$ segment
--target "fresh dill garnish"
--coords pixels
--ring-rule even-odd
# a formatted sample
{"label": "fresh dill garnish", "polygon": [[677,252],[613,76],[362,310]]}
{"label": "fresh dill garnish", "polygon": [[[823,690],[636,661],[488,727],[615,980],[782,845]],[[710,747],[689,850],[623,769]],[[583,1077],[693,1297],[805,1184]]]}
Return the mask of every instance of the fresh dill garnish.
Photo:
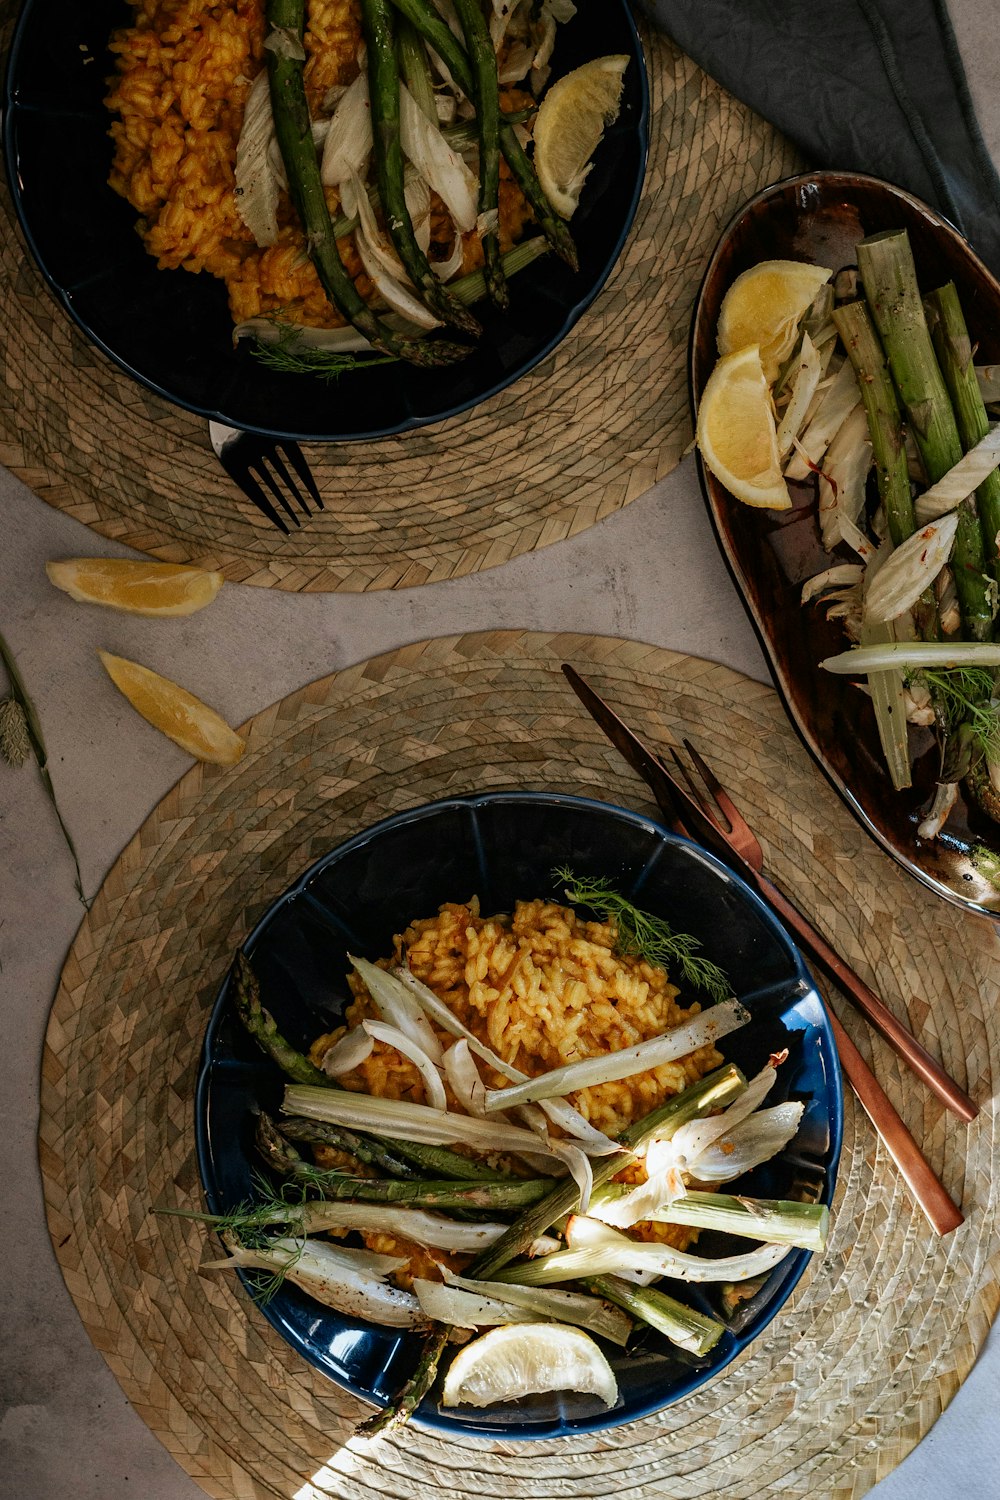
{"label": "fresh dill garnish", "polygon": [[[288,1273],[300,1259],[307,1243],[304,1237],[296,1241],[296,1250],[287,1252],[287,1261],[282,1265],[269,1272],[259,1269],[246,1272],[248,1285],[254,1300],[258,1306],[265,1307],[282,1288]],[[272,1240],[266,1248],[273,1249],[275,1244]],[[282,1243],[288,1245],[287,1237]]]}
{"label": "fresh dill garnish", "polygon": [[997,698],[996,672],[989,668],[961,667],[945,669],[923,669],[916,675],[930,689],[937,711],[943,718],[945,732],[954,732],[961,724],[968,724],[974,745],[989,761],[1000,762],[1000,702]]}
{"label": "fresh dill garnish", "polygon": [[331,381],[350,371],[360,370],[397,361],[397,356],[377,353],[349,353],[314,347],[301,341],[294,327],[289,327],[276,341],[254,340],[250,352],[252,357],[268,368],[280,373],[308,375]]}
{"label": "fresh dill garnish", "polygon": [[[292,1209],[284,1218],[285,1225],[294,1223],[295,1209],[304,1208],[308,1198],[304,1186],[297,1183],[283,1183],[277,1188],[264,1176],[254,1170],[251,1183],[260,1197],[241,1201],[224,1214],[215,1215],[194,1209],[154,1208],[155,1214],[202,1221],[211,1227],[224,1241],[227,1235],[235,1237],[243,1249],[273,1251],[277,1237],[287,1243],[290,1238],[288,1228],[282,1228],[282,1209]],[[251,1270],[245,1273],[255,1301],[262,1307],[279,1291],[288,1273],[301,1256],[305,1241],[303,1237],[294,1241],[298,1247],[295,1252],[288,1252],[287,1262],[271,1271]]]}
{"label": "fresh dill garnish", "polygon": [[706,993],[716,1002],[724,1000],[732,994],[732,988],[725,973],[718,965],[699,955],[700,941],[690,934],[676,932],[665,919],[637,907],[616,891],[605,878],[577,877],[567,866],[553,870],[553,878],[564,885],[566,898],[572,903],[590,907],[616,927],[618,951],[623,955],[640,957],[664,970],[676,965],[687,984]]}

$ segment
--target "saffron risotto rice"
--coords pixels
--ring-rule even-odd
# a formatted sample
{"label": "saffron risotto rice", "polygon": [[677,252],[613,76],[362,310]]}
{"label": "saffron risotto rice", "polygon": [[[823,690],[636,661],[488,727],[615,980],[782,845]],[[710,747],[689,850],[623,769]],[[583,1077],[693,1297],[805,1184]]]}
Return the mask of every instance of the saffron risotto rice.
{"label": "saffron risotto rice", "polygon": [[[683,1022],[702,1008],[696,1002],[686,1009],[677,1004],[677,991],[662,968],[615,951],[617,932],[613,924],[584,920],[572,909],[539,900],[519,901],[512,915],[481,916],[476,898],[465,904],[444,904],[436,916],[414,922],[394,940],[393,955],[379,964],[386,969],[404,963],[447,1004],[464,1025],[510,1064],[533,1076],[574,1061],[635,1045]],[[569,1101],[597,1128],[612,1136],[725,1061],[713,1045],[705,1045],[681,1059],[619,1081],[605,1083],[569,1094]],[[426,1103],[422,1079],[415,1066],[392,1047],[378,1040],[366,1062],[337,1080],[348,1089],[419,1104]],[[438,1251],[433,1255],[387,1234],[364,1234],[367,1245],[378,1252],[410,1257],[397,1279],[407,1287],[415,1276],[436,1276],[435,1259],[459,1271],[470,1258]],[[379,1015],[358,975],[352,974],[349,980],[355,999],[346,1012],[346,1025],[316,1039],[309,1055],[318,1066],[328,1048],[351,1026]],[[683,1226],[636,1225],[629,1233],[685,1249],[698,1233]],[[503,1087],[508,1081],[483,1062],[479,1071],[488,1087]],[[340,1154],[320,1146],[316,1159],[323,1165],[344,1165]],[[639,1165],[619,1175],[618,1180],[642,1181],[645,1174]],[[444,1047],[455,1039],[434,1025]],[[448,1108],[463,1110],[447,1088]]]}
{"label": "saffron risotto rice", "polygon": [[[345,320],[328,302],[305,250],[305,241],[286,191],[281,194],[278,211],[279,237],[274,246],[259,248],[238,214],[235,190],[236,149],[250,87],[264,65],[264,0],[132,0],[133,23],[115,32],[110,43],[118,67],[105,103],[115,117],[109,130],[115,147],[109,182],[139,213],[139,232],[159,268],[209,273],[225,282],[234,323],[280,312],[283,321],[318,326],[341,326]],[[305,82],[311,115],[315,121],[331,113],[330,92],[351,83],[359,72],[360,0],[310,0],[307,9]],[[502,251],[520,239],[531,212],[502,161],[499,209]],[[432,193],[431,258],[443,258],[451,247],[453,228],[440,200]],[[363,298],[373,295],[350,236],[338,240],[342,257]],[[476,230],[463,237],[463,274],[482,263],[482,252]],[[506,109],[533,102],[528,94],[511,88],[501,94]],[[338,190],[328,187],[326,197],[332,216],[339,212]]]}

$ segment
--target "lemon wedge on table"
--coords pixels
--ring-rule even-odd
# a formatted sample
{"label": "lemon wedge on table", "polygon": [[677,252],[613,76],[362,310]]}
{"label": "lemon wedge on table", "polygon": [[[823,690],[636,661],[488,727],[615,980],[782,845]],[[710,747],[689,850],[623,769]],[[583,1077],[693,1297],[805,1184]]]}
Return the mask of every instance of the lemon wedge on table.
{"label": "lemon wedge on table", "polygon": [[99,650],[98,655],[112,680],[141,716],[198,760],[227,766],[236,764],[244,754],[245,743],[215,711],[179,685],[136,662]]}
{"label": "lemon wedge on table", "polygon": [[575,211],[583,185],[590,170],[591,160],[607,126],[614,122],[618,115],[625,71],[629,61],[627,55],[608,55],[591,61],[558,79],[546,93],[539,107],[534,128],[534,166],[542,188],[553,207],[564,218],[569,219]]}
{"label": "lemon wedge on table", "polygon": [[792,504],[781,470],[775,423],[769,389],[757,346],[720,358],[708,379],[698,409],[696,438],[703,460],[715,477],[737,498],[752,506],[787,510]]}
{"label": "lemon wedge on table", "polygon": [[775,382],[782,364],[794,347],[800,321],[819,291],[833,273],[830,269],[801,262],[773,260],[759,263],[738,276],[727,291],[720,310],[717,337],[720,354],[727,355],[752,346],[759,346],[761,361],[768,384]]}
{"label": "lemon wedge on table", "polygon": [[533,1394],[561,1390],[574,1390],[595,1394],[611,1408],[618,1400],[618,1385],[611,1367],[596,1343],[585,1332],[568,1326],[548,1324],[514,1324],[497,1328],[479,1337],[460,1350],[451,1363],[444,1382],[442,1400],[444,1406],[468,1405],[483,1407]]}
{"label": "lemon wedge on table", "polygon": [[79,602],[93,603],[148,617],[178,617],[192,614],[212,602],[223,583],[223,574],[190,566],[127,559],[77,558],[46,563],[46,571],[51,583]]}

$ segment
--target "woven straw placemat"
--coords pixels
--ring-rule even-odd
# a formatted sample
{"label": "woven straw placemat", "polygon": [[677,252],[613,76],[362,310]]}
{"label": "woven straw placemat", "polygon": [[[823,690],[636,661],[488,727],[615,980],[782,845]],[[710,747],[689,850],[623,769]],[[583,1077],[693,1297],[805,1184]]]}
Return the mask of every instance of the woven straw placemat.
{"label": "woven straw placemat", "polygon": [[[303,688],[250,721],[248,754],[236,769],[192,768],[157,808],[112,869],[70,952],[49,1023],[44,1061],[41,1156],[52,1242],[87,1330],[146,1423],[208,1494],[229,1500],[372,1496],[392,1500],[551,1500],[787,1497],[857,1498],[904,1457],[933,1423],[969,1371],[998,1307],[995,1081],[1000,1071],[997,946],[992,926],[930,895],[876,850],[814,768],[771,690],[720,666],[622,640],[503,632],[443,639],[399,650]],[[197,1203],[193,1093],[201,1036],[232,951],[268,905],[319,855],[379,817],[450,794],[489,789],[560,789],[652,811],[644,790],[577,703],[558,667],[568,658],[640,729],[660,739],[690,732],[743,803],[780,882],[817,916],[829,936],[984,1107],[968,1129],[949,1116],[851,1012],[841,1009],[848,1027],[968,1218],[946,1241],[936,1240],[860,1111],[849,1097],[832,1238],[772,1327],[718,1380],[658,1416],[597,1436],[524,1444],[432,1436],[411,1428],[367,1446],[350,1436],[364,1408],[291,1352],[231,1278],[195,1274],[206,1245],[201,1226],[150,1215],[150,1206]]]}
{"label": "woven straw placemat", "polygon": [[[417,432],[373,442],[305,446],[326,507],[284,539],[225,476],[208,444],[206,422],[146,392],[92,347],[55,302],[25,250],[5,183],[0,188],[0,350],[7,395],[0,397],[0,460],[49,503],[111,538],[167,561],[187,561],[222,570],[230,580],[291,590],[348,591],[407,586],[465,575],[574,535],[644,493],[676,464],[690,438],[685,361],[691,307],[707,258],[722,227],[747,197],[799,167],[793,150],[774,130],[723,91],[668,42],[646,29],[644,36],[652,91],[651,150],[645,188],[624,257],[592,308],[549,359],[507,391],[458,417]],[[18,0],[0,0],[0,42],[8,42]]]}

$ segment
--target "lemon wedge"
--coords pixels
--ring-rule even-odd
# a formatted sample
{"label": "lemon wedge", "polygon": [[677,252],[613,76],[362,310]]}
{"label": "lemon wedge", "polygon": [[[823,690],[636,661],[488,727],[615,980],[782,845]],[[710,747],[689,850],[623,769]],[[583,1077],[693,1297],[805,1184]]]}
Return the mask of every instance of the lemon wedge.
{"label": "lemon wedge", "polygon": [[696,438],[706,466],[733,495],[751,506],[790,509],[791,501],[781,470],[775,423],[768,385],[756,345],[719,359],[708,379],[699,405]]}
{"label": "lemon wedge", "polygon": [[590,61],[558,79],[546,93],[537,113],[534,130],[534,166],[544,192],[557,213],[567,220],[574,213],[596,149],[607,126],[614,122],[618,115],[625,71],[629,60],[626,55],[610,55]]}
{"label": "lemon wedge", "polygon": [[127,612],[152,617],[176,617],[190,615],[212,602],[223,583],[223,574],[189,566],[127,559],[77,558],[45,564],[50,582],[79,602],[94,603]]}
{"label": "lemon wedge", "polygon": [[596,1343],[580,1329],[554,1324],[516,1324],[499,1327],[471,1341],[455,1355],[444,1382],[442,1401],[445,1406],[467,1405],[482,1407],[542,1392],[572,1390],[595,1394],[611,1408],[618,1400],[618,1385],[612,1369]]}
{"label": "lemon wedge", "polygon": [[99,650],[99,656],[111,679],[142,717],[197,759],[221,765],[233,765],[241,759],[245,748],[244,742],[214,710],[174,682],[133,661]]}
{"label": "lemon wedge", "polygon": [[832,273],[830,269],[800,262],[776,260],[759,263],[741,274],[728,289],[720,310],[717,334],[720,355],[727,355],[752,346],[759,346],[761,361],[768,384],[776,379],[782,363],[794,347],[799,321]]}

